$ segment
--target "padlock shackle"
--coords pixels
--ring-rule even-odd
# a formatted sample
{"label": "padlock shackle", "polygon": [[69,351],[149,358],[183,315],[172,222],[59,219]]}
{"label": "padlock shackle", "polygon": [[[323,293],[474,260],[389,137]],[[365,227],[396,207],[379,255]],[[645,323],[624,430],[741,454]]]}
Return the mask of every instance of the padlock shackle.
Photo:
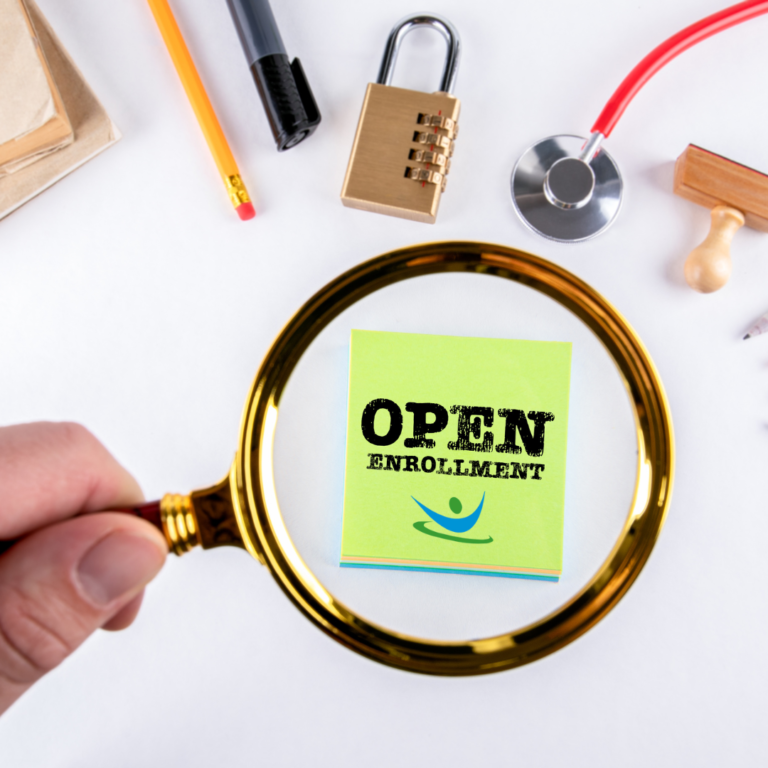
{"label": "padlock shackle", "polygon": [[438,91],[452,94],[457,76],[460,53],[460,38],[456,29],[448,20],[438,16],[429,14],[416,14],[406,17],[399,21],[393,28],[387,41],[378,77],[376,83],[384,85],[391,85],[395,64],[400,47],[405,36],[413,29],[418,26],[427,26],[436,30],[445,38],[447,45],[447,51],[443,73]]}

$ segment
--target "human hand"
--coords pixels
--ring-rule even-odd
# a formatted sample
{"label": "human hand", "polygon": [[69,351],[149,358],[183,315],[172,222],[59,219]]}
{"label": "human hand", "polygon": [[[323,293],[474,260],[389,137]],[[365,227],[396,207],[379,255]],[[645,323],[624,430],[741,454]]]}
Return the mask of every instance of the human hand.
{"label": "human hand", "polygon": [[84,515],[80,514],[136,505],[144,499],[137,482],[83,426],[64,423],[36,423],[0,428],[0,540],[21,539],[0,557],[0,714],[44,674],[54,668],[99,627],[114,631],[130,626],[140,607],[144,586],[159,572],[167,556],[167,546],[159,531],[137,517],[115,513]]}

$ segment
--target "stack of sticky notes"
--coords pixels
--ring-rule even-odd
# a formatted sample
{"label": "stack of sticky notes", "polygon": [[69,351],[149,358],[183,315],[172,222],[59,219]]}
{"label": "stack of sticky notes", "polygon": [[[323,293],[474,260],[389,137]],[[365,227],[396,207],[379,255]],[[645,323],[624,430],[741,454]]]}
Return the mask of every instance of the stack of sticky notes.
{"label": "stack of sticky notes", "polygon": [[59,42],[32,0],[0,0],[0,219],[119,139],[120,134]]}
{"label": "stack of sticky notes", "polygon": [[421,570],[557,581],[561,576],[571,343],[438,336],[354,330],[351,339],[344,508],[340,564],[344,567]]}

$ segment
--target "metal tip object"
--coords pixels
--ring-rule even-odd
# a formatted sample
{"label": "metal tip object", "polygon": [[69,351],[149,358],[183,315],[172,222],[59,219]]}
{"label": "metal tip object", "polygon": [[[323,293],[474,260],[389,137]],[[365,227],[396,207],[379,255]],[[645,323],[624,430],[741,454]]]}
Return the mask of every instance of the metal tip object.
{"label": "metal tip object", "polygon": [[570,135],[563,135],[546,138],[529,148],[519,159],[513,170],[511,178],[511,193],[514,206],[524,223],[540,235],[559,242],[577,242],[589,239],[603,232],[615,220],[621,205],[623,183],[618,167],[609,154],[600,148],[603,137],[597,132],[588,139]]}

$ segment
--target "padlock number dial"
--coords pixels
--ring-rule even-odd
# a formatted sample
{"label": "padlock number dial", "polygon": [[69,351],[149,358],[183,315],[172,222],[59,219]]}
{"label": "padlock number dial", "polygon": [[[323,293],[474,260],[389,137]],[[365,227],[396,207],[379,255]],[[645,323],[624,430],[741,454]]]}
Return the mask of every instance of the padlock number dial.
{"label": "padlock number dial", "polygon": [[455,120],[441,114],[435,115],[419,113],[416,121],[418,125],[430,126],[433,130],[424,132],[414,131],[413,142],[429,145],[429,149],[410,149],[408,160],[425,164],[422,168],[410,166],[406,166],[405,177],[418,182],[439,185],[441,193],[445,190],[446,182],[446,176],[450,169],[450,157],[453,153],[454,141],[458,131],[458,124]]}

